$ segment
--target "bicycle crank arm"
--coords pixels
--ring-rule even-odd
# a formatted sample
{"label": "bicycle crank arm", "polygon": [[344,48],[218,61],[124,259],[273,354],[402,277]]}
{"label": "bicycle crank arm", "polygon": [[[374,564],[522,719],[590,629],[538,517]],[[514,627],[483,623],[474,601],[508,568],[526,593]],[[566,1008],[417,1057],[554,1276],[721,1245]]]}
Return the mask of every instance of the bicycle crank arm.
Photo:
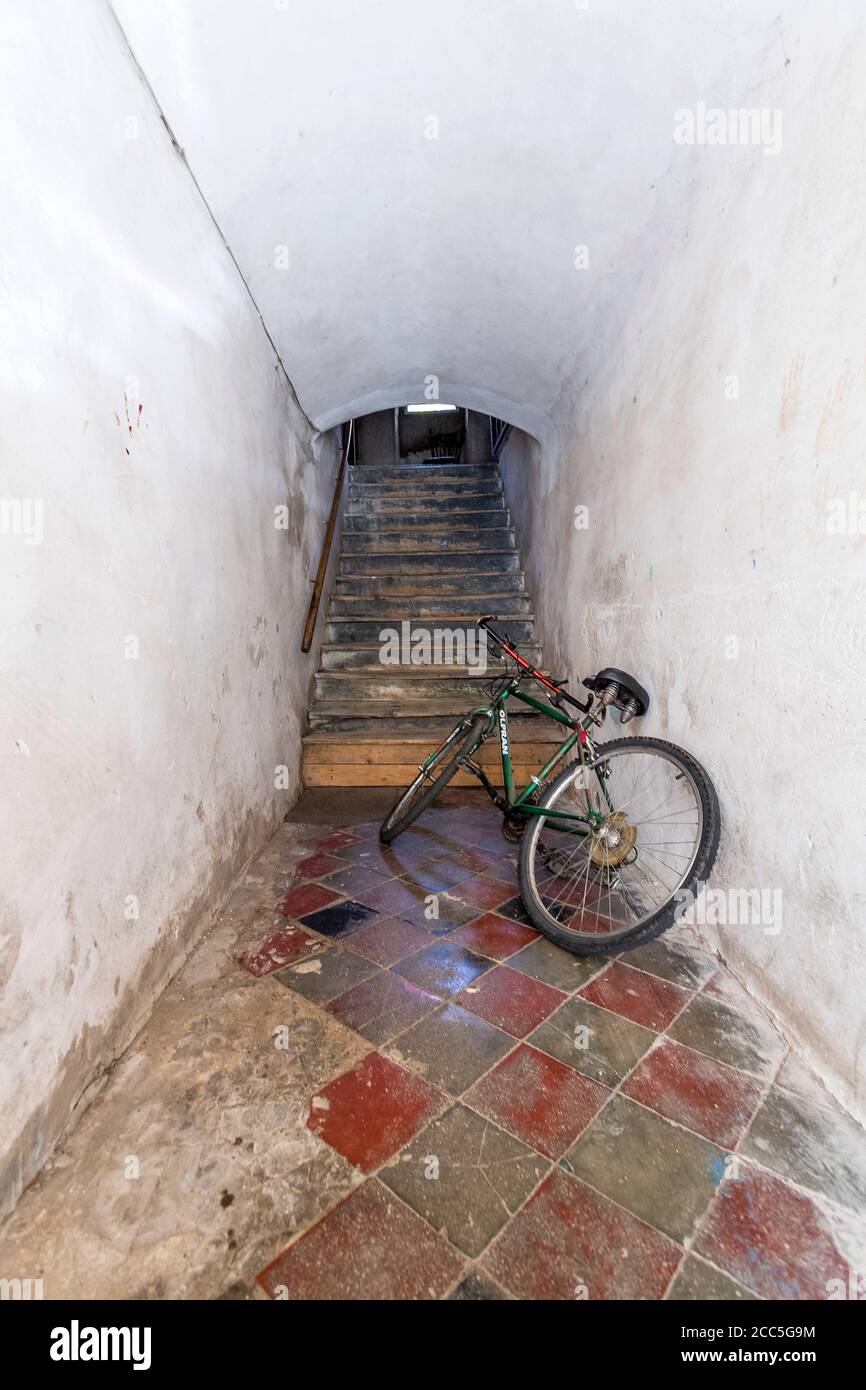
{"label": "bicycle crank arm", "polygon": [[471,773],[480,781],[496,807],[501,810],[507,810],[507,801],[496,791],[483,769],[469,757],[460,760],[460,766]]}

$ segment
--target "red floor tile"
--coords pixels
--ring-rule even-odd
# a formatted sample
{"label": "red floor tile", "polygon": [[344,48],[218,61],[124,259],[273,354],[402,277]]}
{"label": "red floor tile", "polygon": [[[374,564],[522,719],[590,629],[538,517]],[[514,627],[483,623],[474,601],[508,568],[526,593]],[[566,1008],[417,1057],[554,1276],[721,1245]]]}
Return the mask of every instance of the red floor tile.
{"label": "red floor tile", "polygon": [[499,829],[491,828],[482,829],[477,827],[473,829],[470,825],[466,831],[464,837],[465,843],[471,847],[484,849],[500,854],[514,853],[514,846],[507,842]]}
{"label": "red floor tile", "polygon": [[451,934],[450,939],[492,959],[503,961],[536,938],[538,933],[533,929],[500,916],[493,912],[488,912]]}
{"label": "red floor tile", "polygon": [[828,1218],[813,1201],[778,1178],[741,1162],[739,1179],[726,1182],[719,1190],[694,1248],[755,1293],[769,1299],[800,1300],[828,1300],[835,1280],[840,1290],[847,1290],[853,1270],[838,1248]]}
{"label": "red floor tile", "polygon": [[375,1052],[371,1052],[355,1067],[330,1083],[313,1098],[306,1125],[363,1172],[370,1172],[399,1150],[436,1111],[443,1099],[439,1092],[417,1077]]}
{"label": "red floor tile", "polygon": [[341,895],[315,882],[306,882],[291,890],[276,906],[277,911],[288,918],[299,918],[337,901]]}
{"label": "red floor tile", "polygon": [[504,882],[517,883],[516,871],[507,854],[477,847],[468,847],[459,849],[458,856],[460,863],[464,864],[475,874],[483,874]]}
{"label": "red floor tile", "polygon": [[689,992],[660,978],[632,968],[617,959],[580,992],[581,996],[594,1003],[657,1032],[663,1031],[683,1008],[691,996]]}
{"label": "red floor tile", "polygon": [[518,1038],[526,1036],[566,1000],[567,995],[522,973],[501,965],[488,972],[456,996],[455,1003]]}
{"label": "red floor tile", "polygon": [[514,895],[514,885],[483,875],[479,875],[461,882],[453,892],[462,901],[485,911],[490,911],[509,899]]}
{"label": "red floor tile", "polygon": [[448,859],[428,860],[415,861],[409,866],[403,866],[400,876],[405,885],[419,892],[424,896],[450,891],[457,885],[472,876],[472,871],[455,863]]}
{"label": "red floor tile", "polygon": [[345,830],[335,830],[320,839],[314,841],[312,847],[317,851],[335,850],[357,842],[360,837]]}
{"label": "red floor tile", "polygon": [[478,1082],[467,1097],[467,1103],[540,1152],[553,1159],[559,1159],[594,1117],[610,1094],[606,1087],[574,1071],[557,1060],[525,1044],[521,1045]]}
{"label": "red floor tile", "polygon": [[621,1088],[625,1094],[672,1120],[724,1147],[733,1148],[745,1132],[763,1094],[762,1083],[665,1037],[639,1064]]}
{"label": "red floor tile", "polygon": [[243,952],[236,957],[237,963],[251,974],[259,977],[325,949],[325,944],[311,937],[299,927],[280,926],[265,935],[256,946]]}
{"label": "red floor tile", "polygon": [[432,943],[433,938],[431,933],[398,917],[384,917],[354,934],[351,945],[353,951],[384,967],[388,967]]}
{"label": "red floor tile", "polygon": [[381,914],[389,916],[412,912],[424,905],[426,894],[425,890],[416,886],[414,891],[402,881],[391,879],[357,894],[357,899]]}
{"label": "red floor tile", "polygon": [[325,853],[317,853],[304,859],[294,866],[293,871],[298,877],[308,879],[315,879],[343,868],[348,868],[348,861]]}
{"label": "red floor tile", "polygon": [[649,1226],[558,1168],[553,1171],[483,1258],[483,1264],[505,1288],[523,1300],[630,1300],[661,1299],[681,1257],[680,1248]]}
{"label": "red floor tile", "polygon": [[298,1302],[317,1300],[378,1300],[399,1301],[439,1298],[458,1277],[465,1261],[427,1224],[373,1178],[355,1190],[258,1275],[258,1282],[271,1297]]}

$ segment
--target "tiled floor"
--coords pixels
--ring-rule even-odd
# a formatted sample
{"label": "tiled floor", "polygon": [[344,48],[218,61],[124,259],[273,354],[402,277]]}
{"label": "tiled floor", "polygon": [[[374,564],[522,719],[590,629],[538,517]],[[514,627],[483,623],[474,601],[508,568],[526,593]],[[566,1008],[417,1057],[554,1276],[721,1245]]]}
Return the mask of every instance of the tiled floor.
{"label": "tiled floor", "polygon": [[[307,829],[310,854],[295,871],[341,899],[296,915],[296,929],[311,934],[306,958],[282,964],[283,941],[261,942],[245,968],[273,959],[271,981],[314,1000],[371,1044],[362,1060],[311,1095],[308,1125],[364,1178],[260,1273],[259,1285],[275,1297],[615,1298],[821,1298],[865,1263],[866,1141],[798,1061],[763,1013],[714,960],[686,941],[669,937],[613,961],[572,957],[533,932],[516,896],[515,850],[499,836],[495,814],[456,807],[434,810],[389,849],[379,846],[376,822]],[[286,901],[304,908],[309,885],[290,890]]]}
{"label": "tiled floor", "polygon": [[[825,1299],[866,1272],[866,1138],[786,1045],[759,1007],[683,930],[613,961],[572,956],[535,934],[516,893],[515,848],[500,837],[496,814],[456,794],[388,849],[380,847],[376,819],[353,820],[349,800],[327,822],[286,825],[257,862],[60,1154],[25,1196],[0,1243],[0,1264],[54,1280],[49,1296],[260,1297],[283,1299]],[[133,1155],[142,1180],[121,1180]]]}

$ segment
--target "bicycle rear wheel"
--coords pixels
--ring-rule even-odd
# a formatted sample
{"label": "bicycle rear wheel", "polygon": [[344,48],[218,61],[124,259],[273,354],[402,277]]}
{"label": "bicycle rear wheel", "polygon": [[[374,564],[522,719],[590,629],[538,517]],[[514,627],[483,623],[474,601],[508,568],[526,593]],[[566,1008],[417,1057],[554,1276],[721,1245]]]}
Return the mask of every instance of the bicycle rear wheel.
{"label": "bicycle rear wheel", "polygon": [[601,955],[635,947],[659,935],[673,923],[679,905],[687,906],[696,883],[706,879],[715,859],[721,830],[718,799],[707,773],[689,753],[661,739],[635,737],[600,745],[595,759],[585,767],[573,763],[547,788],[540,805],[586,819],[583,823],[534,816],[524,833],[519,856],[519,880],[524,905],[534,925],[557,944],[577,954]]}
{"label": "bicycle rear wheel", "polygon": [[481,743],[490,721],[487,715],[467,715],[451,732],[422,766],[417,777],[399,796],[380,827],[379,838],[384,843],[390,843],[420,816],[458,771],[462,760],[471,756]]}

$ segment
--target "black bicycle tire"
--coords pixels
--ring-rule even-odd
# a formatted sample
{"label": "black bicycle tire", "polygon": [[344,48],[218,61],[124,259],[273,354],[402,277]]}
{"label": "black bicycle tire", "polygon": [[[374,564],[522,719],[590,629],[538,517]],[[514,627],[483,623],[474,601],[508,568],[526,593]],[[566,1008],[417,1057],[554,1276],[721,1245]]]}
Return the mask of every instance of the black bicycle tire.
{"label": "black bicycle tire", "polygon": [[[457,772],[462,759],[472,755],[482,741],[482,737],[489,721],[485,715],[478,715],[469,726],[466,738],[456,754],[430,786],[413,805],[410,811],[391,826],[387,823],[418,778],[402,790],[380,826],[379,836],[381,843],[390,844],[400,834],[418,819]],[[455,731],[461,727],[459,723],[448,737],[452,737]]]}
{"label": "black bicycle tire", "polygon": [[[696,882],[705,882],[715,861],[720,839],[721,819],[717,793],[705,769],[690,753],[676,745],[658,738],[639,736],[614,740],[597,746],[596,761],[603,758],[606,752],[626,746],[634,746],[656,748],[676,757],[690,773],[700,796],[703,819],[702,833],[696,857],[688,876],[672,899],[647,921],[614,942],[575,941],[575,934],[551,922],[548,915],[533,899],[529,869],[533,845],[544,822],[544,817],[533,818],[534,823],[522,837],[518,860],[518,874],[521,897],[528,916],[537,929],[556,944],[576,955],[611,955],[634,949],[658,937],[674,923],[677,907],[676,897],[694,888]],[[575,766],[572,762],[554,781],[547,785],[540,804],[544,807],[564,783],[575,774]]]}

